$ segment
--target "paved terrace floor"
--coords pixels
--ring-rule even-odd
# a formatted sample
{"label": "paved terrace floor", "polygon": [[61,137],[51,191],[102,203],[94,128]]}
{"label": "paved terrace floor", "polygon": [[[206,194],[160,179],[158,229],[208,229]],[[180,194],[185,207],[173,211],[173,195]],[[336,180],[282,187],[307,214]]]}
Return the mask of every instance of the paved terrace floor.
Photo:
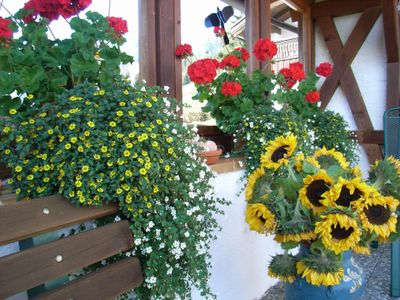
{"label": "paved terrace floor", "polygon": [[[366,286],[362,300],[394,300],[392,299],[400,300],[400,297],[390,297],[390,257],[391,255],[390,244],[382,244],[376,249],[372,249],[370,256],[355,255],[356,262],[364,269],[366,277]],[[260,300],[285,300],[284,293],[284,286],[282,282],[280,282],[269,289],[268,289]]]}

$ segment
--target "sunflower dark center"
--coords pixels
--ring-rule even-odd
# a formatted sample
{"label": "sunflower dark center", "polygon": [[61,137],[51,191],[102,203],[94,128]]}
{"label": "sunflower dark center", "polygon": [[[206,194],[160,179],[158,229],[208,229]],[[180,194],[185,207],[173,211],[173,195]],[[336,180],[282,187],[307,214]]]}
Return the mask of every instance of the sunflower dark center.
{"label": "sunflower dark center", "polygon": [[341,190],[340,194],[336,201],[337,204],[346,207],[350,207],[351,202],[358,200],[361,196],[361,194],[360,190],[356,189],[355,189],[353,194],[350,194],[350,190],[345,186],[343,186]]}
{"label": "sunflower dark center", "polygon": [[271,158],[272,162],[276,163],[277,162],[281,159],[285,157],[285,156],[288,152],[287,148],[289,147],[285,145],[286,146],[282,146],[276,149],[271,156]]}
{"label": "sunflower dark center", "polygon": [[354,228],[351,227],[347,229],[340,226],[336,226],[335,228],[332,224],[331,229],[332,229],[331,233],[332,237],[338,240],[341,240],[346,239],[354,232]]}
{"label": "sunflower dark center", "polygon": [[389,220],[391,215],[391,211],[387,208],[381,205],[375,205],[365,209],[364,212],[367,217],[368,221],[372,224],[376,225],[380,225],[384,224]]}
{"label": "sunflower dark center", "polygon": [[309,184],[306,190],[306,195],[309,200],[313,205],[318,207],[323,205],[319,201],[323,198],[321,196],[324,192],[328,191],[329,188],[324,180],[320,179],[319,180],[315,180]]}
{"label": "sunflower dark center", "polygon": [[263,216],[259,216],[259,220],[264,224],[266,224],[264,223],[268,220],[263,217]]}

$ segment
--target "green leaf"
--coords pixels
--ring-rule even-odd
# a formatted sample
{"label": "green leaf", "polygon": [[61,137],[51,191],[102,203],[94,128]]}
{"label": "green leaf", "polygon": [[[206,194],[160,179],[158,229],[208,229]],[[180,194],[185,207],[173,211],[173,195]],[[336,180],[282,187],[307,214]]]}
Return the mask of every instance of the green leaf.
{"label": "green leaf", "polygon": [[44,80],[46,79],[46,75],[43,68],[39,65],[34,65],[36,66],[29,67],[25,67],[21,70],[20,75],[21,87],[24,92],[30,92],[37,91],[40,87],[40,81]]}
{"label": "green leaf", "polygon": [[16,83],[15,79],[15,75],[13,73],[9,74],[9,73],[4,71],[0,71],[0,95],[6,95],[14,91],[15,87],[15,83]]}
{"label": "green leaf", "polygon": [[73,75],[78,76],[76,77],[81,77],[84,75],[88,76],[89,75],[96,75],[94,74],[98,72],[99,66],[97,62],[94,58],[90,60],[85,60],[81,54],[74,54],[71,59],[71,68]]}
{"label": "green leaf", "polygon": [[288,242],[286,243],[281,243],[281,245],[282,249],[287,250],[288,250],[298,247],[299,243],[297,242]]}

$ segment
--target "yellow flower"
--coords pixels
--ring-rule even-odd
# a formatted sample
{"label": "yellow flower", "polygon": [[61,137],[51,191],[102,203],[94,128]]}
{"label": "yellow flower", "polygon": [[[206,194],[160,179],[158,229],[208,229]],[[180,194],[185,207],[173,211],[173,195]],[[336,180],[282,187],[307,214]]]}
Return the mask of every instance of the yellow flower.
{"label": "yellow flower", "polygon": [[7,155],[9,155],[11,152],[11,150],[9,149],[7,149],[3,152]]}
{"label": "yellow flower", "polygon": [[112,127],[116,127],[116,122],[112,121],[110,123],[109,121],[109,126]]}
{"label": "yellow flower", "polygon": [[149,201],[146,205],[147,208],[151,208],[152,206],[152,205]]}
{"label": "yellow flower", "polygon": [[124,112],[123,114],[123,111],[118,111],[117,110],[116,115],[120,117],[123,116]]}
{"label": "yellow flower", "polygon": [[84,152],[84,147],[82,146],[78,146],[78,149],[77,147],[78,152]]}
{"label": "yellow flower", "polygon": [[[87,125],[91,128],[95,127],[95,123],[93,121],[89,121],[88,120]],[[90,136],[90,131],[89,134]]]}
{"label": "yellow flower", "polygon": [[75,143],[77,142],[77,138],[75,137],[71,137],[70,140],[70,142],[74,144]]}
{"label": "yellow flower", "polygon": [[31,100],[35,97],[31,94],[29,94],[25,97],[29,100]]}
{"label": "yellow flower", "polygon": [[245,193],[245,197],[247,201],[251,200],[253,197],[253,193],[255,185],[259,178],[263,177],[265,174],[264,168],[262,167],[258,167],[247,179],[247,183]]}
{"label": "yellow flower", "polygon": [[74,130],[76,128],[76,124],[75,123],[71,123],[69,126],[70,131],[71,130]]}
{"label": "yellow flower", "polygon": [[66,143],[64,147],[67,151],[68,150],[71,148],[71,144],[67,143]]}
{"label": "yellow flower", "polygon": [[170,154],[172,154],[174,152],[173,148],[169,147],[171,148],[168,148],[167,152]]}
{"label": "yellow flower", "polygon": [[18,137],[17,135],[16,141],[19,142],[23,140],[23,136],[19,135]]}
{"label": "yellow flower", "polygon": [[349,166],[349,164],[346,159],[342,153],[337,151],[333,149],[328,150],[324,147],[321,148],[316,150],[313,156],[318,162],[322,168],[326,169],[327,168],[333,164],[335,164],[339,165],[342,169],[347,170]]}
{"label": "yellow flower", "polygon": [[101,148],[101,152],[104,153],[106,153],[108,151],[108,147],[106,146],[102,146]]}
{"label": "yellow flower", "polygon": [[303,241],[312,240],[316,239],[316,234],[312,231],[307,231],[309,232],[304,232],[294,233],[284,234],[276,233],[274,239],[276,241],[280,243],[294,242],[298,242]]}
{"label": "yellow flower", "polygon": [[125,95],[129,95],[129,91],[128,90],[124,90],[123,93]]}
{"label": "yellow flower", "polygon": [[18,165],[15,167],[15,172],[19,173],[20,172],[22,171],[22,167]]}
{"label": "yellow flower", "polygon": [[31,174],[27,176],[27,180],[28,180],[30,181],[34,179],[34,176],[35,175]]}
{"label": "yellow flower", "polygon": [[133,111],[129,110],[128,113],[129,116],[135,116],[135,113]]}
{"label": "yellow flower", "polygon": [[316,270],[311,266],[306,265],[304,261],[299,261],[296,265],[297,271],[302,277],[306,279],[307,282],[313,285],[319,286],[323,285],[328,286],[338,285],[343,277],[344,276],[344,272],[343,268],[339,268],[336,272],[320,272]]}
{"label": "yellow flower", "polygon": [[331,213],[320,216],[320,221],[316,222],[315,227],[315,232],[321,239],[324,246],[328,249],[332,251],[336,254],[343,252],[355,247],[361,239],[361,231],[355,219],[343,213]]}
{"label": "yellow flower", "polygon": [[31,125],[35,124],[35,120],[33,119],[29,119],[28,123],[29,121],[29,125],[30,123]]}
{"label": "yellow flower", "polygon": [[144,168],[140,168],[139,172],[141,175],[145,175],[147,172],[148,171]]}
{"label": "yellow flower", "polygon": [[50,165],[47,164],[43,166],[43,168],[45,171],[49,171],[51,169]]}
{"label": "yellow flower", "polygon": [[148,108],[151,108],[152,107],[152,103],[147,101],[145,104]]}
{"label": "yellow flower", "polygon": [[18,187],[15,191],[15,192],[18,196],[21,192],[21,189],[19,188]]}
{"label": "yellow flower", "polygon": [[97,93],[100,93],[98,94],[102,96],[106,93],[105,92],[104,90],[101,90]]}
{"label": "yellow flower", "polygon": [[276,227],[276,223],[274,214],[265,205],[260,203],[253,204],[247,205],[246,212],[246,221],[249,225],[250,229],[262,234],[267,233],[272,233]]}
{"label": "yellow flower", "polygon": [[120,103],[119,101],[119,106],[123,107],[126,106],[126,102],[122,101]]}
{"label": "yellow flower", "polygon": [[163,120],[157,119],[156,122],[158,125],[162,125],[163,122],[161,121]]}
{"label": "yellow flower", "polygon": [[133,175],[132,171],[130,170],[126,170],[125,172],[125,176],[130,177],[134,176]]}
{"label": "yellow flower", "polygon": [[282,165],[288,163],[288,158],[292,155],[294,151],[297,146],[297,138],[292,134],[285,136],[280,136],[273,140],[268,143],[265,153],[261,155],[261,165],[266,168],[271,168],[276,170]]}
{"label": "yellow flower", "polygon": [[90,168],[89,167],[88,165],[84,165],[82,168],[82,172],[84,173],[88,172]]}
{"label": "yellow flower", "polygon": [[122,194],[123,190],[120,188],[119,187],[116,191],[117,194]]}
{"label": "yellow flower", "polygon": [[143,99],[141,98],[136,98],[136,101],[139,103],[143,102]]}
{"label": "yellow flower", "polygon": [[77,187],[81,187],[82,185],[82,181],[78,180],[76,181],[75,182],[75,186]]}
{"label": "yellow flower", "polygon": [[326,206],[324,206],[322,201],[324,193],[328,191],[330,186],[332,185],[333,181],[324,170],[322,170],[314,175],[309,175],[303,179],[303,183],[304,181],[304,186],[300,189],[299,194],[299,198],[302,204],[307,208],[312,210],[315,214],[319,214],[326,210]]}
{"label": "yellow flower", "polygon": [[48,129],[47,132],[50,136],[51,135],[54,133],[53,129]]}
{"label": "yellow flower", "polygon": [[10,109],[9,112],[10,115],[15,115],[17,112],[17,110],[15,109]]}
{"label": "yellow flower", "polygon": [[157,97],[153,96],[151,98],[152,101],[157,102],[158,101]]}
{"label": "yellow flower", "polygon": [[5,133],[9,133],[11,131],[11,127],[7,126],[3,128],[3,132]]}
{"label": "yellow flower", "polygon": [[125,150],[123,153],[123,154],[125,157],[129,157],[130,155],[130,151],[129,150]]}
{"label": "yellow flower", "polygon": [[390,196],[383,196],[377,193],[376,193],[367,199],[356,202],[354,206],[359,214],[359,217],[363,227],[368,231],[375,234],[384,239],[388,238],[390,234],[396,232],[397,216],[396,212],[399,205],[399,200],[395,199]]}

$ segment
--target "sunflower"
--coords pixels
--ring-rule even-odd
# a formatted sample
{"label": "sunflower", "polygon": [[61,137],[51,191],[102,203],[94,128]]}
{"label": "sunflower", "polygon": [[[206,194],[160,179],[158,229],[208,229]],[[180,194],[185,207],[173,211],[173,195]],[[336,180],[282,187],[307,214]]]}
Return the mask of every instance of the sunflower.
{"label": "sunflower", "polygon": [[[311,254],[296,263],[297,273],[309,283],[313,285],[319,286],[323,285],[328,286],[338,285],[340,282],[344,275],[344,270],[340,264],[334,256],[328,254],[322,253],[315,258],[310,258]],[[315,253],[314,256],[317,256]]]}
{"label": "sunflower", "polygon": [[247,201],[251,200],[253,197],[253,193],[255,185],[258,179],[265,175],[265,172],[263,167],[259,167],[250,175],[249,175],[247,179],[247,183],[245,193],[245,197]]}
{"label": "sunflower", "polygon": [[388,238],[390,234],[396,232],[397,217],[396,210],[399,204],[399,201],[390,196],[383,196],[377,193],[376,192],[373,196],[368,198],[363,201],[358,201],[354,204],[359,214],[360,220],[363,226],[368,232],[377,234],[382,240]]}
{"label": "sunflower", "polygon": [[260,203],[252,204],[247,205],[246,214],[246,222],[250,225],[250,229],[262,234],[267,233],[272,233],[275,228],[276,224],[275,218],[274,214],[270,211],[268,207]]}
{"label": "sunflower", "polygon": [[333,181],[323,169],[314,175],[309,175],[305,177],[303,181],[304,185],[299,191],[299,198],[302,204],[307,208],[312,210],[315,214],[319,214],[326,210],[326,208],[321,202],[323,199],[322,195],[329,190],[330,186],[332,185]]}
{"label": "sunflower", "polygon": [[303,152],[295,157],[295,167],[297,172],[305,171],[307,174],[309,170],[313,172],[318,171],[316,170],[320,169],[320,166],[317,160],[313,157],[309,157],[305,158]]}
{"label": "sunflower", "polygon": [[345,207],[350,208],[354,202],[367,197],[372,193],[373,193],[374,189],[372,188],[364,182],[363,182],[361,178],[354,178],[349,180],[339,177],[338,182],[328,191],[322,195],[325,199],[321,201],[325,206],[341,207]]}
{"label": "sunflower", "polygon": [[314,225],[311,221],[301,218],[295,218],[286,222],[280,226],[275,235],[274,240],[280,243],[294,242],[307,241],[316,239],[316,235],[314,231]]}
{"label": "sunflower", "polygon": [[374,183],[375,186],[380,190],[383,195],[390,195],[398,199],[400,198],[400,161],[391,156],[389,156],[382,160],[376,161],[375,165],[370,168],[369,177],[369,181]]}
{"label": "sunflower", "polygon": [[324,246],[328,249],[332,251],[336,254],[343,252],[355,247],[361,239],[361,230],[357,224],[356,220],[346,214],[338,212],[340,213],[331,213],[320,216],[320,221],[316,222],[315,229],[316,234],[320,237]]}
{"label": "sunflower", "polygon": [[363,245],[359,243],[360,244],[358,244],[352,249],[355,253],[363,255],[369,255],[371,254],[370,249],[368,246]]}
{"label": "sunflower", "polygon": [[326,169],[333,164],[335,164],[339,165],[342,169],[347,170],[349,166],[349,164],[346,159],[342,153],[337,151],[333,149],[328,150],[324,147],[321,148],[316,150],[313,156],[318,162],[321,167],[325,169]]}
{"label": "sunflower", "polygon": [[293,153],[297,145],[297,139],[295,135],[291,134],[285,136],[280,136],[273,140],[268,143],[265,153],[261,155],[261,164],[266,168],[270,168],[276,170],[282,165],[287,163],[289,158]]}
{"label": "sunflower", "polygon": [[297,258],[291,254],[283,253],[285,254],[280,254],[273,256],[268,268],[268,275],[274,278],[276,278],[286,282],[293,283],[297,276],[296,266]]}

